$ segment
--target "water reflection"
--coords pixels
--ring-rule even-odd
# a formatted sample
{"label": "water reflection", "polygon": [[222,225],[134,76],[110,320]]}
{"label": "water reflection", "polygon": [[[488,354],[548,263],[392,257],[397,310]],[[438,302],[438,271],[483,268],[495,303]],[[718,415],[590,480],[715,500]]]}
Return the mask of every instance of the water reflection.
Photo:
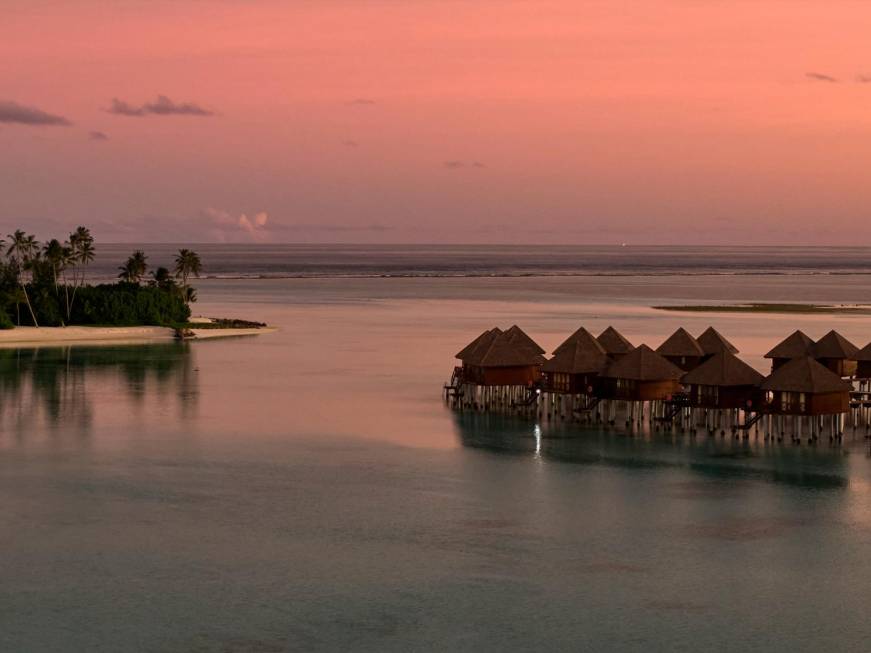
{"label": "water reflection", "polygon": [[464,446],[503,454],[522,455],[570,463],[644,469],[685,468],[714,480],[756,480],[812,488],[845,488],[848,484],[847,449],[827,447],[817,449],[768,443],[756,439],[740,440],[699,435],[695,437],[668,433],[629,436],[618,431],[606,431],[597,427],[562,423],[538,423],[514,416],[468,411],[454,411],[453,417],[456,433]]}
{"label": "water reflection", "polygon": [[42,427],[85,435],[91,430],[94,419],[96,401],[103,399],[108,407],[123,408],[124,399],[134,405],[141,405],[148,393],[155,394],[164,406],[169,402],[174,404],[178,418],[183,420],[195,417],[198,399],[198,392],[193,354],[188,343],[151,344],[103,347],[81,346],[22,349],[0,349],[0,430],[22,438]]}

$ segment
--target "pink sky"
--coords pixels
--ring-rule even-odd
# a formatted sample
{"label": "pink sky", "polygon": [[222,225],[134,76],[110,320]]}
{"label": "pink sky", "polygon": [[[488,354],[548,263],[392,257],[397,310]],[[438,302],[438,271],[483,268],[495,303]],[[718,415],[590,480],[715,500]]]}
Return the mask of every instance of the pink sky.
{"label": "pink sky", "polygon": [[[4,0],[0,25],[0,232],[23,226],[43,238],[85,223],[104,241],[456,242],[863,244],[871,243],[871,2],[808,0],[641,0],[634,2],[559,0],[171,0],[132,1]],[[115,98],[126,104],[128,116],[108,111]]]}

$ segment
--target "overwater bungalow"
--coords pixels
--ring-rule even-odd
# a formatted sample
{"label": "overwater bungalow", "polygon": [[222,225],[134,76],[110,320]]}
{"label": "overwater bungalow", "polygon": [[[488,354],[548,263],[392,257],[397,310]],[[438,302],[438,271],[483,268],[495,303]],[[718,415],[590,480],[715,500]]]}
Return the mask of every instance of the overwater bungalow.
{"label": "overwater bungalow", "polygon": [[582,327],[556,349],[552,358],[542,365],[545,392],[575,394],[593,394],[599,376],[611,362],[604,348],[595,337]]}
{"label": "overwater bungalow", "polygon": [[634,345],[613,327],[609,325],[597,338],[598,342],[602,345],[609,357],[616,361],[635,349]]}
{"label": "overwater bungalow", "polygon": [[685,372],[643,343],[613,363],[602,373],[598,392],[602,398],[636,402],[667,400],[681,390],[680,379]]}
{"label": "overwater bungalow", "polygon": [[865,381],[871,380],[871,343],[870,343],[858,351],[855,356],[855,360],[857,361],[857,368],[855,374],[856,378]]}
{"label": "overwater bungalow", "polygon": [[740,353],[738,349],[712,326],[709,326],[696,340],[703,350],[707,358],[711,357],[722,352],[734,354]]}
{"label": "overwater bungalow", "polygon": [[828,415],[844,413],[849,410],[852,384],[846,381],[810,356],[804,356],[784,362],[759,385],[764,392],[764,411],[768,413],[789,415],[812,416]]}
{"label": "overwater bungalow", "polygon": [[814,341],[801,331],[796,330],[767,353],[764,357],[772,360],[772,371],[774,371],[791,360],[812,355],[812,349]]}
{"label": "overwater bungalow", "polygon": [[705,356],[705,352],[697,340],[682,327],[680,327],[656,349],[657,353],[684,371],[688,371],[698,366]]}
{"label": "overwater bungalow", "polygon": [[483,386],[529,386],[539,380],[541,367],[545,360],[540,351],[540,347],[520,330],[521,336],[516,333],[502,332],[497,328],[484,333],[471,343],[474,347],[467,347],[456,356],[463,361],[462,374],[462,382]]}
{"label": "overwater bungalow", "polygon": [[491,339],[503,331],[497,327],[485,331],[478,336],[459,352],[454,357],[463,362],[479,347],[486,342],[490,342]]}
{"label": "overwater bungalow", "polygon": [[851,377],[857,372],[857,362],[856,358],[859,352],[859,348],[845,338],[835,330],[831,330],[814,344],[811,349],[813,357],[819,362],[840,377]]}
{"label": "overwater bungalow", "polygon": [[751,409],[758,406],[761,395],[759,385],[764,379],[763,375],[729,351],[721,351],[684,375],[681,380],[682,384],[688,388],[690,406],[714,409]]}

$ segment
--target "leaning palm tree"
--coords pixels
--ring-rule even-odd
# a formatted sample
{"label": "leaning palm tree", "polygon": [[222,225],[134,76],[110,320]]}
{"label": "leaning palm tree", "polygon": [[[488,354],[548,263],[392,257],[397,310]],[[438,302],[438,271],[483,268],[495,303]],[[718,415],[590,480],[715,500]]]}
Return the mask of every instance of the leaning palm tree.
{"label": "leaning palm tree", "polygon": [[174,270],[176,278],[181,278],[182,295],[187,303],[195,300],[195,294],[188,293],[188,279],[192,276],[199,278],[202,268],[202,264],[199,256],[196,252],[186,249],[180,249],[175,259],[175,268]]}
{"label": "leaning palm tree", "polygon": [[22,270],[29,268],[32,261],[38,254],[38,244],[34,236],[26,234],[24,231],[20,229],[9,235],[10,243],[6,253],[19,275],[19,281],[25,301],[30,313],[35,327],[39,326],[37,319],[28,295],[24,278],[21,274]]}
{"label": "leaning palm tree", "polygon": [[119,278],[123,281],[139,285],[147,271],[147,258],[143,251],[137,249],[128,259],[123,266],[118,267],[120,271]]}

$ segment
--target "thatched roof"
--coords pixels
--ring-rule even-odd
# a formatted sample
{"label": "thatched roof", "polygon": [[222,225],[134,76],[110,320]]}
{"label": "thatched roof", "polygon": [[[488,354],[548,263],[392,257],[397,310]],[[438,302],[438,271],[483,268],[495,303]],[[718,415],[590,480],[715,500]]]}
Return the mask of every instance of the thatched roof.
{"label": "thatched roof", "polygon": [[785,359],[803,357],[809,355],[814,341],[801,331],[797,330],[782,341],[766,354],[764,358],[774,358]]}
{"label": "thatched roof", "polygon": [[761,388],[766,390],[811,393],[809,394],[820,393],[850,391],[853,384],[843,379],[809,356],[804,356],[789,361],[777,369],[762,382]]}
{"label": "thatched roof", "polygon": [[507,331],[493,336],[490,341],[479,346],[473,354],[464,361],[468,364],[480,367],[512,367],[519,366],[540,365],[545,362],[544,357],[525,343],[513,342]]}
{"label": "thatched roof", "polygon": [[634,347],[631,342],[627,340],[624,336],[611,326],[608,326],[597,338],[598,342],[603,346],[606,352],[610,355],[615,355],[626,354],[632,351]]}
{"label": "thatched roof", "polygon": [[579,374],[600,373],[607,367],[609,360],[604,348],[589,332],[583,330],[573,342],[566,342],[557,349],[553,357],[543,365],[542,370],[548,372],[553,372],[569,374]]}
{"label": "thatched roof", "polygon": [[664,342],[656,349],[657,353],[664,356],[697,357],[702,357],[705,353],[698,341],[681,326]]}
{"label": "thatched roof", "polygon": [[812,346],[812,355],[818,359],[837,359],[854,360],[859,351],[859,349],[835,330],[831,330]]}
{"label": "thatched roof", "polygon": [[725,387],[744,386],[756,386],[764,379],[763,375],[727,350],[716,354],[698,367],[684,375],[680,382],[687,385],[701,385]]}
{"label": "thatched roof", "polygon": [[614,378],[643,381],[679,380],[684,373],[683,371],[644,344],[642,344],[609,366],[602,376]]}
{"label": "thatched roof", "polygon": [[577,341],[582,341],[586,343],[595,342],[600,347],[602,346],[591,333],[582,326],[573,333],[555,349],[553,351],[554,355],[558,354],[562,349],[573,347]]}
{"label": "thatched roof", "polygon": [[738,354],[738,349],[713,327],[709,326],[696,340],[702,348],[706,355],[713,355],[722,352],[728,352],[734,354]]}
{"label": "thatched roof", "polygon": [[871,343],[870,343],[858,351],[853,360],[862,361],[871,361]]}
{"label": "thatched roof", "polygon": [[508,339],[508,343],[526,346],[533,350],[539,354],[544,354],[545,350],[541,347],[517,325],[513,325],[503,333]]}
{"label": "thatched roof", "polygon": [[489,342],[497,335],[503,332],[497,327],[483,332],[459,352],[454,357],[463,361],[472,356],[476,349]]}

